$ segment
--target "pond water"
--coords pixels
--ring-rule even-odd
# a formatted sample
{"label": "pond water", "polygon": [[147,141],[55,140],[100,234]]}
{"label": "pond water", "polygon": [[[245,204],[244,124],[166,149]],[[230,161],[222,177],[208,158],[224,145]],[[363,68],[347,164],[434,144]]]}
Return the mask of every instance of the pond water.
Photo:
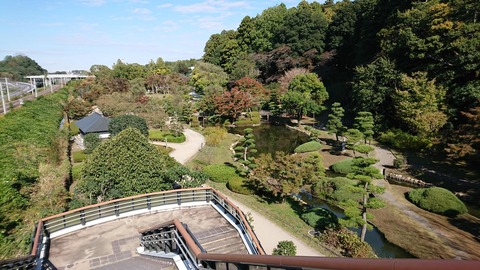
{"label": "pond water", "polygon": [[[365,237],[365,241],[370,244],[377,255],[382,258],[415,258],[415,257],[403,249],[389,242],[381,232],[374,226],[372,230],[368,230]],[[331,205],[322,200],[315,198],[311,196],[307,193],[302,193],[298,196],[309,205],[313,207],[319,207],[327,209],[331,211],[339,218],[345,217],[343,210],[333,205]],[[361,228],[348,228],[360,235],[361,231]]]}
{"label": "pond water", "polygon": [[[309,136],[301,132],[283,126],[266,124],[261,125],[252,128],[255,139],[256,147],[259,154],[264,153],[270,153],[274,154],[275,152],[280,151],[288,153],[293,153],[294,149],[298,146],[304,143],[309,141]],[[243,135],[245,127],[236,127],[228,130],[230,133]]]}
{"label": "pond water", "polygon": [[[282,151],[288,153],[293,153],[293,150],[298,146],[309,141],[309,137],[303,133],[283,126],[264,124],[253,128],[253,133],[254,135],[258,153],[270,153],[274,154],[277,151]],[[413,258],[413,256],[401,248],[389,242],[385,238],[383,234],[376,228],[367,232],[365,241],[369,243],[379,257],[386,258]],[[344,217],[343,211],[339,208],[325,203],[325,202],[311,198],[301,198],[314,207],[322,207],[330,210],[335,213],[339,218]],[[245,127],[238,127],[229,129],[230,133],[243,135]],[[351,230],[359,233],[361,229],[351,228]]]}

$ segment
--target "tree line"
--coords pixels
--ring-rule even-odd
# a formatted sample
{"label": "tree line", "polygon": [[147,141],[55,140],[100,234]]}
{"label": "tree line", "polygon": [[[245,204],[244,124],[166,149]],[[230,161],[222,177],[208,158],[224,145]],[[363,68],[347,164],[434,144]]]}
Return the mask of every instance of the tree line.
{"label": "tree line", "polygon": [[285,97],[285,81],[293,70],[303,69],[318,76],[325,85],[330,98],[328,104],[341,103],[346,110],[347,120],[362,110],[373,114],[377,134],[390,132],[386,142],[403,140],[398,147],[419,150],[435,147],[453,158],[464,158],[474,160],[479,155],[480,146],[477,140],[465,141],[479,133],[479,126],[475,122],[480,104],[479,54],[480,26],[478,19],[479,6],[473,0],[417,1],[360,0],[338,2],[328,1],[324,3],[301,1],[296,7],[288,8],[283,4],[268,8],[255,17],[246,16],[236,30],[225,30],[210,37],[205,46],[203,60],[220,68],[226,74],[216,77],[233,82],[244,77],[255,78],[269,90],[268,109],[286,111],[286,107],[279,101]]}

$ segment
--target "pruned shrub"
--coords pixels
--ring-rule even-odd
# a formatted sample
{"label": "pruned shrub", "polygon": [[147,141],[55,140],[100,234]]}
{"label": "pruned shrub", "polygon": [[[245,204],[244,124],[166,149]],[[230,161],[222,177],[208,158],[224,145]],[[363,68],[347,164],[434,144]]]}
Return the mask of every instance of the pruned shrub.
{"label": "pruned shrub", "polygon": [[353,159],[346,159],[338,162],[337,162],[331,166],[331,169],[335,172],[341,174],[345,174],[345,175],[350,173],[353,172],[352,166],[353,164]]}
{"label": "pruned shrub", "polygon": [[84,136],[84,142],[85,150],[84,150],[86,154],[89,154],[93,152],[93,150],[95,150],[101,142],[101,139],[99,138],[99,134],[95,133],[89,133]]}
{"label": "pruned shrub", "polygon": [[301,215],[302,220],[304,220],[308,225],[312,227],[317,231],[323,231],[330,227],[334,227],[338,225],[338,217],[331,211],[327,209],[323,208],[315,208]]}
{"label": "pruned shrub", "polygon": [[224,164],[213,164],[206,166],[203,168],[203,172],[209,176],[212,181],[222,183],[226,183],[230,180],[238,176],[236,173],[236,169],[232,167],[228,166]]}
{"label": "pruned shrub", "polygon": [[236,193],[247,195],[249,195],[253,194],[253,191],[252,191],[245,185],[244,180],[242,177],[233,177],[228,181],[227,186],[228,189]]}
{"label": "pruned shrub", "polygon": [[454,195],[453,193],[446,189],[438,187],[432,187],[430,188],[425,188],[415,189],[407,193],[407,198],[413,203],[419,207],[428,211],[436,213],[447,216],[455,216],[461,214],[467,213],[467,209],[463,202]]}
{"label": "pruned shrub", "polygon": [[312,152],[320,150],[322,146],[319,142],[315,141],[310,141],[308,142],[303,144],[295,148],[294,151],[296,153],[301,153]]}
{"label": "pruned shrub", "polygon": [[393,163],[393,167],[398,169],[403,167],[405,163],[405,159],[402,157],[398,157],[394,159]]}
{"label": "pruned shrub", "polygon": [[148,135],[149,140],[154,141],[168,142],[177,143],[182,143],[186,141],[186,137],[183,133],[179,133],[179,134],[180,135],[176,136],[174,134],[157,129],[152,129],[148,131],[149,137]]}

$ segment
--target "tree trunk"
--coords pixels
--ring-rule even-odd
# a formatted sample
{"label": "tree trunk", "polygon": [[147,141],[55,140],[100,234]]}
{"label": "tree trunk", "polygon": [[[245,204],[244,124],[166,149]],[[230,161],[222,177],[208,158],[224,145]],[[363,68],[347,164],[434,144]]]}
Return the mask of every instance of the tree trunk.
{"label": "tree trunk", "polygon": [[363,201],[362,218],[364,222],[364,223],[362,227],[361,237],[361,241],[364,242],[365,237],[367,230],[367,207],[366,209],[368,195],[367,190],[368,186],[368,182],[366,182],[365,185],[365,192],[363,195]]}
{"label": "tree trunk", "polygon": [[247,161],[247,155],[248,147],[245,147],[244,154],[244,161]]}

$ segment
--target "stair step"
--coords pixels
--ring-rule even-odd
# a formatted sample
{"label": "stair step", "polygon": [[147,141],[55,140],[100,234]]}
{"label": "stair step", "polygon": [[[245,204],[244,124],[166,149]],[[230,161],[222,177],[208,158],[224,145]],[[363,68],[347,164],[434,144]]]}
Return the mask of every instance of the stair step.
{"label": "stair step", "polygon": [[209,253],[226,253],[231,250],[238,250],[242,248],[245,248],[243,243],[241,240],[237,239],[228,239],[225,241],[219,241],[211,242],[206,245],[202,245],[205,250]]}

